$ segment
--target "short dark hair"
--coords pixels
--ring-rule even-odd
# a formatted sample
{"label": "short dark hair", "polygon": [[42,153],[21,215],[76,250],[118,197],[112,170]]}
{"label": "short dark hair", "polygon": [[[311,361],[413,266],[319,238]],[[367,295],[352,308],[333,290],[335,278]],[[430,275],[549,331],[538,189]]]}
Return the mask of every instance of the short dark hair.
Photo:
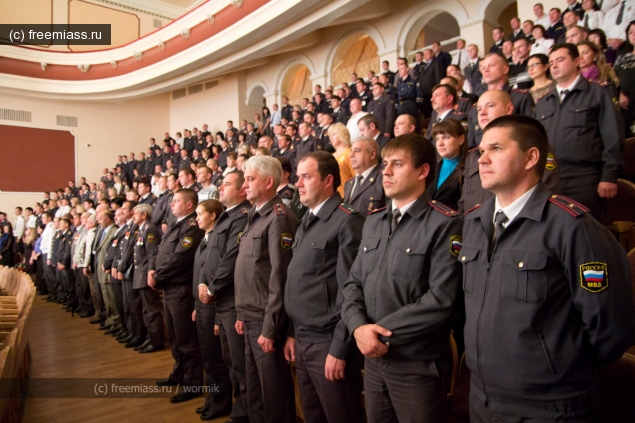
{"label": "short dark hair", "polygon": [[547,159],[547,155],[550,149],[547,132],[540,122],[533,118],[523,115],[505,115],[497,118],[490,122],[483,130],[484,134],[489,131],[496,128],[510,129],[510,139],[518,144],[521,151],[527,151],[531,148],[536,147],[539,152],[539,159],[536,168],[536,172],[541,179],[545,169]]}
{"label": "short dark hair", "polygon": [[304,153],[299,159],[298,164],[310,158],[316,160],[321,180],[324,180],[329,175],[333,175],[333,188],[336,192],[341,184],[341,177],[339,165],[333,154],[323,151],[313,151],[315,152]]}
{"label": "short dark hair", "polygon": [[445,89],[447,94],[452,96],[453,98],[453,105],[457,103],[458,99],[457,93],[455,87],[452,86],[448,84],[439,84],[432,88],[432,93],[438,89],[440,88],[444,88]]}
{"label": "short dark hair", "polygon": [[371,122],[376,127],[374,128],[379,129],[379,122],[375,115],[369,113],[360,118],[358,122],[363,122],[366,127],[370,127]]}
{"label": "short dark hair", "polygon": [[[438,134],[447,134],[453,137],[458,138],[466,135],[465,129],[460,121],[453,119],[448,119],[434,124],[432,128],[432,137],[431,142],[434,143],[434,140]],[[463,159],[467,156],[467,139],[465,139],[460,149],[459,154]]]}
{"label": "short dark hair", "polygon": [[184,200],[187,202],[192,202],[195,208],[198,204],[198,197],[197,193],[193,190],[188,188],[184,188],[175,192],[175,195],[179,195],[183,196]]}
{"label": "short dark hair", "polygon": [[92,199],[88,198],[83,201],[85,203],[89,203],[92,209],[93,206],[94,208],[94,201]]}
{"label": "short dark hair", "polygon": [[280,156],[282,157],[277,157],[282,167],[283,172],[287,172],[290,176],[292,174],[293,170],[291,163],[291,161],[286,157]]}
{"label": "short dark hair", "polygon": [[195,173],[191,168],[192,167],[186,167],[179,170],[179,174],[180,173],[182,172],[190,176],[195,179],[196,178],[196,174]]}
{"label": "short dark hair", "polygon": [[237,174],[236,185],[239,190],[240,189],[244,183],[245,179],[244,177],[244,173],[241,171],[236,170],[229,172],[223,177],[225,178],[229,175],[235,174],[236,176]]}
{"label": "short dark hair", "polygon": [[396,151],[400,150],[409,155],[415,168],[419,168],[426,164],[429,164],[429,172],[425,180],[426,186],[430,185],[435,176],[436,168],[436,152],[433,144],[421,135],[415,133],[412,133],[399,136],[393,139],[382,149],[381,153],[382,159]]}
{"label": "short dark hair", "polygon": [[567,50],[567,52],[572,59],[574,60],[578,58],[579,57],[579,53],[578,49],[576,45],[571,43],[563,43],[555,45],[551,48],[550,53],[563,49]]}

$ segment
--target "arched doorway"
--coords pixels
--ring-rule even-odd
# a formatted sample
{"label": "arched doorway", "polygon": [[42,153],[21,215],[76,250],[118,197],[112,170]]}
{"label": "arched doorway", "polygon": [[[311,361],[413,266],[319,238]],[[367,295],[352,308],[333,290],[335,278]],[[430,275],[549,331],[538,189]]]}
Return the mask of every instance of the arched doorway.
{"label": "arched doorway", "polygon": [[419,50],[431,45],[435,42],[440,41],[445,51],[455,50],[456,46],[456,40],[460,35],[460,29],[457,20],[449,13],[445,12],[441,12],[426,23],[420,31],[415,41],[414,50]]}
{"label": "arched doorway", "polygon": [[355,33],[344,40],[335,51],[332,62],[331,77],[332,85],[337,86],[344,82],[350,82],[350,74],[355,73],[361,78],[365,78],[369,71],[380,72],[380,64],[377,45],[373,39],[368,35],[361,33]]}
{"label": "arched doorway", "polygon": [[312,94],[311,72],[309,71],[308,67],[302,64],[297,64],[290,67],[286,72],[282,80],[281,87],[281,96],[288,96],[290,105],[299,105],[302,98],[311,98]]}
{"label": "arched doorway", "polygon": [[265,91],[263,87],[258,85],[252,89],[249,95],[248,102],[248,106],[257,108],[261,109],[265,104],[265,99],[264,95]]}

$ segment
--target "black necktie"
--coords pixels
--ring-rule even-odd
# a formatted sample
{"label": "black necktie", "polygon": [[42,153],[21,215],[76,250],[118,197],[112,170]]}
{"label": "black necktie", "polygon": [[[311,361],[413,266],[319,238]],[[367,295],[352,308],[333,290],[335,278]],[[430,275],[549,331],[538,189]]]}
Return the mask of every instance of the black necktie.
{"label": "black necktie", "polygon": [[624,0],[621,4],[617,18],[616,24],[619,25],[622,23],[623,18],[623,14],[626,2]]}
{"label": "black necktie", "polygon": [[391,234],[394,233],[399,223],[401,215],[401,213],[398,208],[393,211],[391,225]]}
{"label": "black necktie", "polygon": [[305,233],[306,232],[309,225],[312,220],[314,219],[315,215],[311,212],[310,211],[305,222],[304,229]]}
{"label": "black necktie", "polygon": [[461,59],[462,51],[460,50],[459,52],[457,65],[458,65],[460,69],[461,66]]}
{"label": "black necktie", "polygon": [[348,199],[348,202],[350,202],[355,196],[359,191],[361,187],[362,183],[363,177],[362,175],[358,175],[357,178],[355,185],[351,191],[351,193]]}
{"label": "black necktie", "polygon": [[502,210],[501,210],[499,211],[498,211],[495,217],[495,222],[494,235],[493,239],[495,243],[505,229],[505,227],[503,224],[507,222],[508,218]]}
{"label": "black necktie", "polygon": [[567,89],[561,91],[562,99],[563,101],[569,93],[570,91]]}
{"label": "black necktie", "polygon": [[585,15],[584,26],[586,28],[588,28],[588,24],[589,18],[588,11]]}
{"label": "black necktie", "polygon": [[602,9],[603,1],[604,0],[600,0],[599,4],[598,5],[598,6],[600,10]]}

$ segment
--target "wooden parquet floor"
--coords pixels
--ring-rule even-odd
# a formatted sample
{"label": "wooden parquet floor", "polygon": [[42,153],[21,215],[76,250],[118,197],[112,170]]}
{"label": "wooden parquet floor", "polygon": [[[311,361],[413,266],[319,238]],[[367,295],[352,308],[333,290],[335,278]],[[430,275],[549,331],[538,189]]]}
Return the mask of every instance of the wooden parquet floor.
{"label": "wooden parquet floor", "polygon": [[[128,383],[135,378],[158,379],[167,378],[174,362],[169,349],[149,354],[140,354],[130,349],[126,349],[112,337],[98,330],[96,325],[89,324],[88,320],[63,311],[60,305],[45,302],[42,296],[37,296],[35,301],[29,338],[31,357],[30,377],[31,381],[30,395],[35,385],[34,378],[91,378],[90,384],[99,382],[101,378],[121,378]],[[203,404],[205,395],[180,404],[171,404],[167,398],[89,398],[93,394],[78,395],[76,391],[65,398],[27,398],[23,422],[70,423],[101,422],[202,422],[194,410]],[[222,417],[211,422],[218,423],[225,422],[229,417]]]}

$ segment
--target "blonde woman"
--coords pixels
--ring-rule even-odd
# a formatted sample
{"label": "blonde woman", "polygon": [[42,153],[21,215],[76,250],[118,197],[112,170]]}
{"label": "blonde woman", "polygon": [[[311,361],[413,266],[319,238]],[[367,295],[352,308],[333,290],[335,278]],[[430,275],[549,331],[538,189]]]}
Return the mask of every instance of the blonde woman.
{"label": "blonde woman", "polygon": [[332,145],[335,149],[333,155],[336,159],[340,168],[340,174],[342,183],[337,190],[343,198],[344,194],[344,183],[355,175],[354,171],[351,164],[350,157],[351,145],[350,134],[346,126],[341,123],[335,123],[330,126],[328,130],[328,135]]}

